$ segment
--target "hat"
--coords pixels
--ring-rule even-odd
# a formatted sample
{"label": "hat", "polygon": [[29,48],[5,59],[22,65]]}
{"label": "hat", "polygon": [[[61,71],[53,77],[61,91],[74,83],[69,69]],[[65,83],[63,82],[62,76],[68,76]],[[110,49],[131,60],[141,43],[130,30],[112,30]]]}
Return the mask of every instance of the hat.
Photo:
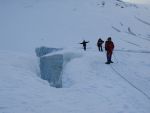
{"label": "hat", "polygon": [[111,40],[111,37],[108,37],[108,40]]}

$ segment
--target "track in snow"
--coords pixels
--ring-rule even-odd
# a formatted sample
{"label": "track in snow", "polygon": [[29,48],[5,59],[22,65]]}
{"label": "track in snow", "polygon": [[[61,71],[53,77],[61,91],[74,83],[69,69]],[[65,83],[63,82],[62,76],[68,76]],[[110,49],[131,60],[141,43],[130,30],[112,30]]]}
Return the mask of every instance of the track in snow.
{"label": "track in snow", "polygon": [[136,19],[141,22],[149,26],[150,26],[150,23],[137,17],[135,16]]}

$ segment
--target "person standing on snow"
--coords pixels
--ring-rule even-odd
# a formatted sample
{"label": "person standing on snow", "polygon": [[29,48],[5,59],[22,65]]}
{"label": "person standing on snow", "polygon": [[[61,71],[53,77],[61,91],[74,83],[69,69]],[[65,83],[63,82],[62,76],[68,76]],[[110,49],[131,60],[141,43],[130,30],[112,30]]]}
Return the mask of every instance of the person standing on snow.
{"label": "person standing on snow", "polygon": [[88,41],[83,40],[83,42],[79,44],[82,44],[84,49],[85,52],[86,50],[86,44],[90,42]]}
{"label": "person standing on snow", "polygon": [[97,46],[99,51],[103,51],[102,45],[104,42],[100,37],[97,42]]}
{"label": "person standing on snow", "polygon": [[107,53],[106,52],[107,60],[106,64],[108,64],[113,63],[111,59],[114,47],[114,43],[112,41],[110,36],[105,43],[105,49]]}

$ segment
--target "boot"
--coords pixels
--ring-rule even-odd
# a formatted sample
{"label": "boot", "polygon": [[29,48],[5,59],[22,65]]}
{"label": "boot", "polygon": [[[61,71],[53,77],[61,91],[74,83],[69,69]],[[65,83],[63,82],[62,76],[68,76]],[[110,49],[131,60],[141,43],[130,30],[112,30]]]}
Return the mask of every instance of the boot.
{"label": "boot", "polygon": [[105,64],[109,64],[111,63],[107,61]]}
{"label": "boot", "polygon": [[110,61],[110,63],[115,63],[112,61]]}

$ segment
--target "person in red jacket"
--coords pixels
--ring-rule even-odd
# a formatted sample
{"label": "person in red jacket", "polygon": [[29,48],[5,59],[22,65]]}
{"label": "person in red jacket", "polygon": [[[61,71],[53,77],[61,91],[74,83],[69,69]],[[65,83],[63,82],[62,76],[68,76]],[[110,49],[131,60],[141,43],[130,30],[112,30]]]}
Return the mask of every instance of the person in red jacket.
{"label": "person in red jacket", "polygon": [[106,52],[107,57],[107,61],[106,64],[114,63],[113,62],[111,59],[114,47],[114,43],[112,41],[110,36],[105,43],[105,49],[107,53]]}

